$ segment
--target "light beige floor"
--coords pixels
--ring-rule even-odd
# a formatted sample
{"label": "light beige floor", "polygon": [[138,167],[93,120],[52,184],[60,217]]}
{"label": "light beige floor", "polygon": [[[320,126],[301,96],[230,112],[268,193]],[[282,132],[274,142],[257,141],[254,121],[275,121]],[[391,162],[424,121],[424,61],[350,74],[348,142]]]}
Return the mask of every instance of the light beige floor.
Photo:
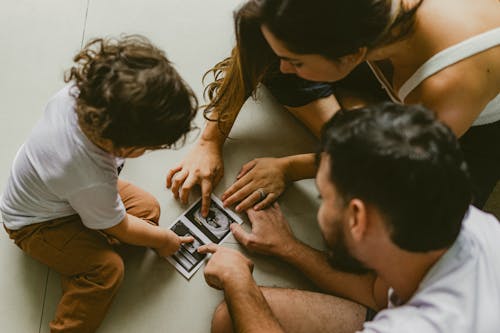
{"label": "light beige floor", "polygon": [[[126,33],[143,33],[164,50],[201,99],[202,93],[201,75],[213,64],[228,55],[233,41],[232,10],[241,2],[236,0],[151,0],[138,1],[124,0],[47,0],[43,1],[3,0],[0,15],[0,38],[2,42],[0,86],[0,133],[1,137],[0,188],[4,189],[13,157],[39,116],[46,102],[63,84],[62,75],[83,42],[93,37]],[[213,309],[222,300],[222,294],[206,286],[201,270],[188,282],[168,264],[146,249],[136,249],[125,252],[126,273],[123,285],[108,315],[99,332],[191,332],[208,332]],[[10,242],[4,232],[0,229],[0,296],[0,320],[2,332],[19,333],[48,332],[48,324],[54,313],[60,293],[60,280],[57,274],[26,256]],[[231,184],[242,164],[255,157],[276,156],[313,151],[317,142],[262,89],[259,102],[250,101],[245,105],[224,151],[226,175],[215,192],[219,195]],[[191,139],[185,147],[176,151],[155,152],[135,160],[128,160],[122,176],[146,189],[160,200],[162,211],[161,226],[169,226],[186,207],[173,200],[171,193],[165,190],[165,175],[188,151],[195,139]],[[315,218],[318,201],[313,181],[303,181],[292,185],[280,201],[293,228],[302,240],[319,247],[323,246]],[[313,288],[301,275],[292,268],[269,258],[249,254],[256,263],[254,276],[260,284],[271,286]],[[234,239],[229,239],[227,246],[239,248]],[[203,122],[200,114],[196,122],[201,126]]]}
{"label": "light beige floor", "polygon": [[[165,50],[180,72],[201,99],[202,94],[201,75],[213,64],[227,55],[233,42],[232,10],[242,1],[236,0],[146,0],[141,1],[121,0],[49,0],[39,1],[17,0],[3,0],[0,15],[1,64],[0,87],[0,188],[5,186],[11,162],[17,150],[38,118],[48,98],[64,84],[62,80],[63,71],[70,65],[72,56],[84,42],[93,37],[126,33],[143,33]],[[119,294],[99,332],[152,332],[208,332],[213,309],[222,298],[222,294],[206,286],[201,270],[188,282],[167,263],[156,256],[149,250],[136,249],[125,252],[126,276]],[[60,294],[58,275],[26,256],[9,241],[4,232],[0,230],[0,323],[2,332],[19,333],[48,332],[48,323],[52,317]],[[258,102],[250,100],[245,106],[224,149],[226,175],[215,192],[220,195],[232,182],[242,164],[255,157],[276,156],[313,151],[317,143],[303,128],[262,90]],[[161,226],[168,226],[186,208],[173,200],[172,195],[163,187],[167,170],[181,160],[192,144],[193,139],[184,147],[176,151],[156,152],[128,162],[122,176],[153,193],[160,200],[162,211]],[[314,182],[310,180],[293,184],[279,201],[298,237],[313,246],[322,247],[322,242],[315,218],[318,202]],[[256,262],[255,277],[261,285],[289,287],[313,288],[299,273],[292,268],[269,258],[248,254]],[[239,248],[234,239],[229,239],[227,246]],[[203,122],[200,114],[196,122],[201,126]],[[495,200],[490,201],[490,206],[495,208]]]}

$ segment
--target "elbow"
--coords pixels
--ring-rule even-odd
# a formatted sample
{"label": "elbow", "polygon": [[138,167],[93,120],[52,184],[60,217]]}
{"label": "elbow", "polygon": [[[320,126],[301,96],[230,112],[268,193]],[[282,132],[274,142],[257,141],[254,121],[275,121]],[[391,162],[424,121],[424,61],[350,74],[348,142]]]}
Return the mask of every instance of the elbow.
{"label": "elbow", "polygon": [[116,238],[122,241],[123,235],[127,233],[128,223],[128,218],[126,214],[125,218],[116,225],[110,228],[104,229],[102,231],[109,236],[115,237]]}

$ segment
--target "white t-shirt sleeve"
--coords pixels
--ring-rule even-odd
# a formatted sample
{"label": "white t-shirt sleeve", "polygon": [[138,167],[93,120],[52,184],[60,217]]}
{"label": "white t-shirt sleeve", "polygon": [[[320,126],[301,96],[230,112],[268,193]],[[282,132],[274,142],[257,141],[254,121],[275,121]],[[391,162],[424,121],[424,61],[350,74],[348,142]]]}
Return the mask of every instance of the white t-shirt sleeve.
{"label": "white t-shirt sleeve", "polygon": [[120,197],[115,184],[98,184],[75,191],[68,196],[69,203],[72,207],[79,215],[84,225],[91,229],[103,229],[110,228],[118,224],[125,218],[126,210]]}
{"label": "white t-shirt sleeve", "polygon": [[408,333],[441,333],[450,332],[443,326],[444,318],[439,318],[439,313],[434,313],[433,309],[421,309],[411,306],[400,306],[400,307],[384,310],[377,314],[373,321],[366,322],[363,329],[357,333],[399,333],[403,332]]}

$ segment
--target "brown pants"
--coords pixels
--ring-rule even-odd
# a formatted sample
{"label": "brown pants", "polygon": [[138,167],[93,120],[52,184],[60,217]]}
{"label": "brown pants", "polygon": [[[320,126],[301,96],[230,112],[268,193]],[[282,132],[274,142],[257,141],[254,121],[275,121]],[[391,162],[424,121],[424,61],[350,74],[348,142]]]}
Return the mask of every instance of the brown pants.
{"label": "brown pants", "polygon": [[[124,265],[122,259],[114,250],[104,233],[86,228],[82,223],[78,215],[74,215],[24,227],[19,230],[7,230],[10,236],[21,249],[34,258],[61,274],[63,296],[58,305],[54,318],[50,324],[51,332],[94,332],[102,321],[121,283],[124,273]],[[158,202],[152,195],[129,183],[119,180],[118,185],[119,192],[128,213],[149,222],[158,225],[160,210]]]}

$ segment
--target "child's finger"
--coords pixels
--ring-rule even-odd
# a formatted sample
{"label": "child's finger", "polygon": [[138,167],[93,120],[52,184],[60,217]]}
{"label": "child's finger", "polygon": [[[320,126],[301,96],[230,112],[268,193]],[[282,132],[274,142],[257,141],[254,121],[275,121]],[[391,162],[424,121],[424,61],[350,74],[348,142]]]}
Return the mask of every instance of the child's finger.
{"label": "child's finger", "polygon": [[185,243],[190,243],[194,241],[194,237],[190,236],[181,236],[179,237],[182,244]]}
{"label": "child's finger", "polygon": [[218,245],[211,243],[212,244],[207,244],[199,247],[198,250],[198,252],[202,254],[213,253],[217,252],[218,248]]}

